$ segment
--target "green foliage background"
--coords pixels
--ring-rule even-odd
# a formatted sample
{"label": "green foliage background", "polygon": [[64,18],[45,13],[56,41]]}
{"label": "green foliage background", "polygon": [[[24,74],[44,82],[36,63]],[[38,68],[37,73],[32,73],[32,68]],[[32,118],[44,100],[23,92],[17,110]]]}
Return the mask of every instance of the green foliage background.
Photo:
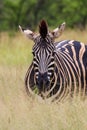
{"label": "green foliage background", "polygon": [[74,1],[68,0],[33,0],[0,0],[0,30],[17,30],[19,24],[25,27],[30,27],[28,28],[36,29],[37,25],[41,19],[46,19],[50,27],[56,26],[62,22],[66,22],[68,27],[77,27],[81,29],[83,29],[86,27],[87,23],[87,0],[72,0]]}

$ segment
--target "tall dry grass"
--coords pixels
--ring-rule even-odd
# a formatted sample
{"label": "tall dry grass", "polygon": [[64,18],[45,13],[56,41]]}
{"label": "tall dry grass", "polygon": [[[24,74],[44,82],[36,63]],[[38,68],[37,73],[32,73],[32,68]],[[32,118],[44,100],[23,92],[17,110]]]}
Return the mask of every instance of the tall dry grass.
{"label": "tall dry grass", "polygon": [[[81,101],[79,97],[75,98],[72,100],[66,100],[65,102],[61,102],[57,104],[53,103],[47,104],[49,103],[44,102],[42,103],[38,100],[34,98],[33,100],[32,98],[27,96],[24,85],[24,77],[28,67],[31,62],[32,58],[31,50],[33,43],[22,36],[18,33],[13,37],[9,37],[7,33],[4,33],[0,34],[0,130],[87,130],[87,98],[85,101]],[[79,30],[73,31],[75,30],[67,30],[69,31],[65,31],[63,35],[59,38],[59,40],[68,39],[73,39],[87,43],[86,31],[80,32]]]}

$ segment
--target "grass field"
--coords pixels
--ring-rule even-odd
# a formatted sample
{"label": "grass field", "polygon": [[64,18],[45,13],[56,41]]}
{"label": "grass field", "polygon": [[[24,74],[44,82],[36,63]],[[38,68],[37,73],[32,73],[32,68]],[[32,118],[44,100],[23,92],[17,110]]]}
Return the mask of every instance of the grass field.
{"label": "grass field", "polygon": [[[54,103],[49,104],[44,102],[45,103],[42,103],[36,99],[33,99],[27,96],[24,85],[24,78],[29,65],[31,63],[32,57],[31,50],[33,43],[23,36],[18,33],[14,36],[9,37],[7,33],[1,33],[0,36],[0,130],[87,130],[87,99],[84,101],[80,100],[79,97],[76,98],[71,101],[69,100],[64,101],[66,102],[56,104]],[[67,30],[69,31],[65,31],[63,35],[59,38],[59,41],[65,39],[72,39],[80,41],[87,43],[87,30],[82,32],[78,30]]]}

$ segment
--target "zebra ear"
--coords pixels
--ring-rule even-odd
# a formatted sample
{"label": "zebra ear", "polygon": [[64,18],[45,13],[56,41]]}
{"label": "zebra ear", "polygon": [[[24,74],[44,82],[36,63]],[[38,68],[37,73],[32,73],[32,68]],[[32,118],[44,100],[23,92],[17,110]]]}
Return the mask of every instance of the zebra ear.
{"label": "zebra ear", "polygon": [[32,31],[28,29],[23,29],[19,24],[19,27],[20,31],[24,33],[29,39],[34,40],[36,36]]}
{"label": "zebra ear", "polygon": [[61,24],[58,28],[54,29],[52,33],[51,33],[53,38],[57,38],[61,35],[65,28],[66,23],[65,22]]}

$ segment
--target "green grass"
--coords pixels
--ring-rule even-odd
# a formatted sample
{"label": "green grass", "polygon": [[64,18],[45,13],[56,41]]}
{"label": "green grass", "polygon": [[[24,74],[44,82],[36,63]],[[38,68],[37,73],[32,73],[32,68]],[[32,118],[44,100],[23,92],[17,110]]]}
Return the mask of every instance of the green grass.
{"label": "green grass", "polygon": [[31,51],[32,53],[32,47],[33,43],[25,38],[22,38],[22,37],[18,35],[18,37],[16,36],[15,35],[13,39],[13,37],[9,37],[6,33],[5,36],[2,36],[0,42],[1,40],[0,49],[0,55],[1,53],[0,58],[0,63],[2,64],[15,65],[19,65],[23,64],[21,65],[28,63],[28,65],[31,61],[32,57]]}
{"label": "green grass", "polygon": [[[57,103],[59,104],[52,103],[40,102],[42,101],[35,98],[33,100],[32,98],[27,96],[24,85],[24,78],[29,65],[31,63],[32,59],[31,49],[33,44],[30,40],[28,40],[23,36],[19,35],[18,33],[13,37],[9,37],[7,33],[5,34],[1,34],[0,37],[0,130],[87,130],[87,99],[84,101],[80,100],[79,97],[76,98],[72,100],[66,100],[65,102]],[[82,32],[78,31],[66,31],[63,35],[59,40],[64,39],[73,39],[78,40],[83,42],[87,42],[87,32],[85,31]]]}

